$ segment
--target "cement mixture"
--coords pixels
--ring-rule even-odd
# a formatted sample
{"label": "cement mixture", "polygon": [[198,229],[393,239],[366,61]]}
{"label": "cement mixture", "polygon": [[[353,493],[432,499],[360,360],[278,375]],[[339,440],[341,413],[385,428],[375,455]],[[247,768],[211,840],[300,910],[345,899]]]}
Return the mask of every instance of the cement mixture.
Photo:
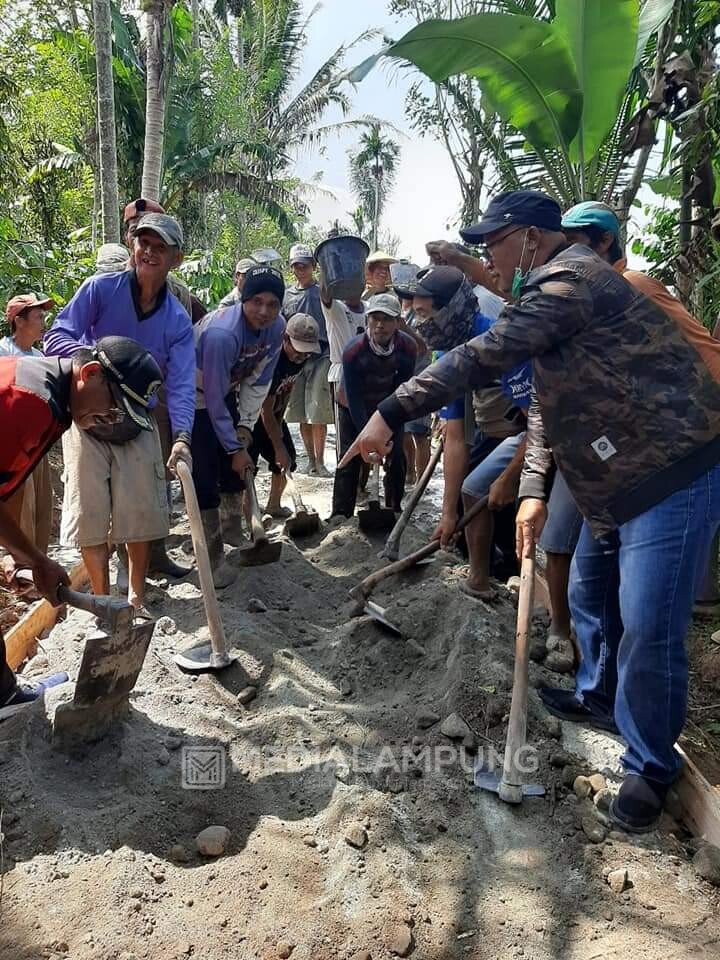
{"label": "cement mixture", "polygon": [[[604,773],[609,789],[616,789],[617,744],[598,733],[588,737],[547,717],[531,689],[529,740],[537,750],[539,769],[529,777],[545,784],[548,794],[514,809],[472,786],[472,765],[478,750],[486,761],[502,748],[511,686],[515,607],[508,590],[491,606],[472,600],[457,588],[464,571],[449,556],[387,585],[374,596],[404,630],[404,639],[389,635],[366,617],[353,619],[346,591],[377,565],[381,541],[369,541],[353,521],[334,523],[302,545],[285,540],[280,563],[241,570],[236,584],[219,593],[226,634],[242,653],[240,663],[219,675],[184,676],[172,661],[174,651],[208,639],[196,573],[164,590],[151,589],[148,605],[159,620],[127,721],[108,738],[72,756],[50,749],[46,711],[41,704],[0,725],[0,790],[4,857],[0,928],[0,960],[158,960],[292,957],[296,960],[507,958],[598,960],[602,958],[717,958],[719,949],[718,890],[698,877],[689,861],[696,846],[667,815],[661,831],[638,839],[608,829],[601,817],[608,796],[602,777],[576,781],[577,774]],[[77,669],[88,618],[74,612],[42,642],[42,652],[29,669]],[[300,477],[304,497],[327,518],[332,481]],[[188,525],[180,522],[170,539],[178,558],[188,540]],[[558,683],[558,676],[533,663],[530,684]],[[420,544],[426,529],[409,531],[404,549]],[[591,757],[590,767],[569,750]]]}

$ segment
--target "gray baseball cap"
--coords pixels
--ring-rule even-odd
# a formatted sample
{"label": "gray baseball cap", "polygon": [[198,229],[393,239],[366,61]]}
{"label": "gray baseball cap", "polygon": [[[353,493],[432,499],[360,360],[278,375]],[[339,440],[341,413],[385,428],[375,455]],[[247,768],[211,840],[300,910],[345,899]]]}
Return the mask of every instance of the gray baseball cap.
{"label": "gray baseball cap", "polygon": [[401,314],[401,306],[399,300],[395,295],[387,293],[381,293],[370,297],[366,304],[366,313],[380,312],[395,319],[399,318]]}
{"label": "gray baseball cap", "polygon": [[237,263],[235,267],[235,274],[244,274],[253,267],[257,265],[257,261],[252,258],[241,258]]}
{"label": "gray baseball cap", "polygon": [[149,213],[141,217],[135,229],[136,236],[147,229],[157,234],[170,246],[175,246],[182,250],[184,241],[182,227],[176,219],[164,213]]}
{"label": "gray baseball cap", "polygon": [[291,246],[289,257],[289,262],[291,266],[296,263],[314,263],[314,256],[312,250],[305,244],[299,243]]}

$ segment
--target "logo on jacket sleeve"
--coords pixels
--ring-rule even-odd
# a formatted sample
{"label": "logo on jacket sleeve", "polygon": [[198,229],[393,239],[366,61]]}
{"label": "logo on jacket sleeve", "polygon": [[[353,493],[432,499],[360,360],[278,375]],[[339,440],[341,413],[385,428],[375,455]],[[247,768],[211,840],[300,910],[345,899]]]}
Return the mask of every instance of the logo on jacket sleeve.
{"label": "logo on jacket sleeve", "polygon": [[607,437],[604,435],[591,443],[591,446],[595,452],[602,461],[606,461],[617,453],[616,449]]}

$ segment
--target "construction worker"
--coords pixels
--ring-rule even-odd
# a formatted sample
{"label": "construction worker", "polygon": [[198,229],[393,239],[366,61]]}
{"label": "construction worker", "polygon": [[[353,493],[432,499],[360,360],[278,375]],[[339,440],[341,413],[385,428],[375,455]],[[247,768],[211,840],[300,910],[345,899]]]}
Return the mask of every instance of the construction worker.
{"label": "construction worker", "polygon": [[[285,322],[280,312],[285,291],[282,275],[272,267],[257,265],[247,271],[240,303],[211,312],[195,326],[197,374],[197,410],[192,437],[193,473],[216,588],[228,587],[238,574],[224,559],[224,532],[220,516],[221,497],[227,501],[227,515],[239,522],[242,515],[241,491],[244,487],[247,470],[255,470],[249,450],[253,442],[253,430],[270,387],[282,347]],[[224,493],[221,484],[225,471],[235,475],[239,482],[232,492]]]}
{"label": "construction worker", "polygon": [[[16,570],[27,568],[32,571],[34,589],[54,606],[59,606],[58,586],[69,583],[67,572],[23,533],[7,505],[14,492],[26,482],[51,447],[71,425],[80,430],[120,422],[127,414],[145,431],[152,431],[152,419],[147,408],[162,379],[160,369],[150,354],[133,341],[118,336],[100,339],[95,349],[82,348],[75,351],[72,359],[31,357],[21,354],[0,358],[0,420],[3,425],[3,442],[0,446],[0,544],[11,554]],[[67,674],[59,673],[30,684],[17,679],[7,662],[5,644],[0,632],[0,721],[38,699],[44,690],[68,680]]]}
{"label": "construction worker", "polygon": [[382,403],[343,460],[359,455],[378,463],[402,423],[439,407],[469,386],[478,386],[530,357],[541,420],[529,412],[528,443],[517,520],[518,554],[526,557],[541,534],[546,518],[547,481],[553,456],[585,521],[571,567],[570,606],[583,659],[574,690],[544,690],[540,693],[549,711],[565,720],[618,731],[625,741],[625,779],[608,812],[614,823],[631,832],[653,829],[683,762],[674,747],[687,711],[688,668],[685,641],[698,574],[720,517],[720,389],[697,350],[689,344],[676,322],[585,245],[569,245],[561,229],[561,210],[551,198],[533,191],[516,191],[496,196],[479,223],[460,233],[468,243],[482,243],[502,292],[514,299],[489,332],[453,350]]}
{"label": "construction worker", "polygon": [[[173,444],[166,464],[171,471],[180,459],[190,463],[190,444],[195,402],[195,360],[192,324],[189,315],[167,287],[167,274],[182,261],[183,233],[177,221],[165,214],[149,213],[134,227],[133,269],[90,277],[61,311],[45,337],[45,354],[70,357],[83,346],[93,346],[99,337],[111,335],[130,336],[152,353],[164,375]],[[61,534],[64,543],[80,547],[94,593],[109,594],[109,532],[113,543],[126,544],[129,562],[128,600],[138,609],[143,605],[151,542],[165,537],[170,526],[165,471],[158,429],[151,432],[140,430],[129,416],[124,423],[90,432],[71,427],[63,442],[66,477]]]}

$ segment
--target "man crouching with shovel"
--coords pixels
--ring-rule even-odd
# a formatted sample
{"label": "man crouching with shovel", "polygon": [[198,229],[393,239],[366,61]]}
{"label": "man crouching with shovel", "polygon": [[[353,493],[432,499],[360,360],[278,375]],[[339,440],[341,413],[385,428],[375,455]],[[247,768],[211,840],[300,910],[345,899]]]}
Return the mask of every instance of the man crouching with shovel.
{"label": "man crouching with shovel", "polygon": [[[192,437],[193,476],[205,534],[215,588],[229,587],[238,574],[224,559],[224,542],[220,516],[221,480],[224,471],[231,470],[246,484],[251,484],[255,465],[249,453],[253,440],[253,430],[270,387],[282,347],[285,322],[280,312],[285,288],[282,275],[271,267],[259,265],[247,270],[240,302],[211,312],[195,328],[197,376],[197,407]],[[235,509],[238,522],[241,515],[242,505],[237,495]]]}
{"label": "man crouching with shovel", "polygon": [[622,760],[627,774],[609,810],[612,821],[626,830],[643,832],[653,828],[683,763],[674,745],[684,725],[688,692],[688,666],[685,642],[699,570],[720,520],[720,388],[672,318],[634,288],[586,245],[569,245],[561,230],[561,210],[551,198],[533,191],[516,191],[496,196],[479,223],[460,233],[468,243],[482,243],[502,290],[514,299],[488,332],[451,351],[384,401],[345,456],[345,463],[359,454],[371,462],[387,455],[388,444],[402,423],[431,412],[469,388],[481,386],[530,357],[542,421],[542,442],[528,447],[520,490],[521,503],[517,522],[519,555],[534,545],[544,526],[550,449],[585,521],[571,570],[570,605],[583,660],[574,691],[541,691],[547,709],[567,721],[619,732],[627,745]]}
{"label": "man crouching with shovel", "polygon": [[[163,377],[153,357],[137,343],[123,336],[100,339],[94,349],[84,348],[76,351],[71,359],[14,356],[0,358],[0,420],[3,425],[3,441],[0,447],[0,543],[11,555],[17,569],[26,568],[32,571],[35,590],[54,606],[59,606],[58,587],[70,582],[64,569],[35,547],[24,535],[4,503],[33,471],[51,447],[74,422],[80,430],[121,422],[128,413],[145,431],[154,428],[147,408]],[[57,673],[32,684],[18,681],[7,662],[5,644],[0,632],[0,720],[5,719],[41,697],[44,690],[68,680],[67,673]]]}

